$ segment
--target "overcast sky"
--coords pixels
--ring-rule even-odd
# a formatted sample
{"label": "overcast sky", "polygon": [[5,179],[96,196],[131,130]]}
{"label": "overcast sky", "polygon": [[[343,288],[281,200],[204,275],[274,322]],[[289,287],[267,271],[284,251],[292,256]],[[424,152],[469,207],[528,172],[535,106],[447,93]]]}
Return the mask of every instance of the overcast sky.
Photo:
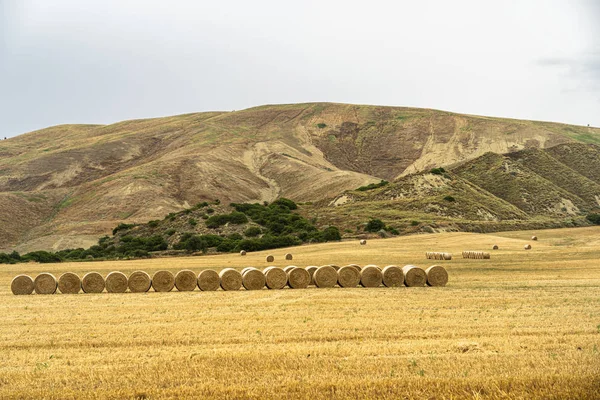
{"label": "overcast sky", "polygon": [[314,0],[290,2],[278,0],[229,1],[69,0],[0,0],[0,136],[11,136],[61,123],[110,123],[128,119],[171,115],[197,111],[241,109],[264,104],[321,101],[433,108],[472,114],[542,120],[600,126],[600,0],[457,0],[391,1]]}

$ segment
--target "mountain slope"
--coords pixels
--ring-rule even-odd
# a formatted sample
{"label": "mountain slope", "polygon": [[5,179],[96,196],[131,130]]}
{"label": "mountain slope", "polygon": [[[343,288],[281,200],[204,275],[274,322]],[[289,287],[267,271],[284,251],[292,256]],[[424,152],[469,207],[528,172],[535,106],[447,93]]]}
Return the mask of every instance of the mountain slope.
{"label": "mountain slope", "polygon": [[[120,222],[144,222],[207,200],[219,199],[223,202],[270,201],[283,196],[298,201],[317,201],[334,197],[340,192],[383,179],[390,179],[433,167],[472,159],[489,151],[504,153],[526,148],[540,148],[583,140],[600,142],[599,129],[540,122],[519,121],[454,114],[440,111],[408,108],[313,103],[257,107],[235,112],[210,112],[151,119],[126,121],[110,125],[65,125],[45,129],[0,142],[0,193],[6,206],[0,212],[4,233],[0,238],[0,248],[22,247],[56,249],[64,247],[68,237],[69,247],[86,246],[91,240],[108,232]],[[24,215],[16,220],[12,215]]]}

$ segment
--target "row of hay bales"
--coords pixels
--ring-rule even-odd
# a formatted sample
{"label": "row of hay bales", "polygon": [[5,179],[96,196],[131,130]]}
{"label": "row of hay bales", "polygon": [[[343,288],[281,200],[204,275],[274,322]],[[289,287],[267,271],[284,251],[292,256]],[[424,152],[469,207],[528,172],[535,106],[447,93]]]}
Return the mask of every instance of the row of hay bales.
{"label": "row of hay bales", "polygon": [[462,253],[462,257],[466,259],[490,259],[491,257],[490,253],[489,252],[477,251],[463,251]]}
{"label": "row of hay bales", "polygon": [[67,272],[61,275],[58,280],[51,273],[41,273],[33,279],[27,275],[18,275],[11,283],[11,289],[14,295],[36,294],[53,294],[58,291],[63,294],[90,293],[100,293],[105,290],[110,293],[124,293],[128,290],[134,293],[148,292],[151,288],[156,292],[169,292],[175,288],[179,291],[193,291],[197,288],[202,291],[214,291],[220,288],[227,291],[235,291],[243,287],[247,290],[280,289],[287,287],[294,289],[306,288],[312,285],[321,288],[344,287],[398,287],[403,285],[408,287],[425,286],[445,286],[448,281],[447,271],[441,266],[434,265],[425,270],[413,265],[399,266],[391,265],[381,268],[375,265],[360,266],[354,264],[341,267],[335,265],[311,266],[304,268],[294,266],[280,267],[270,266],[261,271],[254,267],[248,267],[240,271],[228,267],[218,272],[211,269],[203,270],[198,276],[192,270],[183,270],[174,275],[169,271],[164,270],[156,272],[152,277],[144,271],[135,271],[128,277],[122,272],[110,272],[105,278],[97,272],[86,273],[81,280],[76,273]]}
{"label": "row of hay bales", "polygon": [[451,253],[437,252],[426,252],[426,257],[427,259],[440,260],[452,260],[452,255]]}

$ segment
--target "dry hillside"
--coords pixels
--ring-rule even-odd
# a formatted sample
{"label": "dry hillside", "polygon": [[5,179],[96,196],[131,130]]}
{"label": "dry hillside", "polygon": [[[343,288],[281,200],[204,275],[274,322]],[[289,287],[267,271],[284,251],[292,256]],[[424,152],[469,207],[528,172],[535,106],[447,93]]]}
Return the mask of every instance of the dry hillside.
{"label": "dry hillside", "polygon": [[120,222],[142,222],[158,218],[205,200],[219,199],[226,204],[231,201],[269,201],[281,196],[300,201],[314,201],[331,198],[346,190],[383,179],[391,179],[435,166],[446,165],[472,159],[490,151],[505,153],[526,148],[544,148],[567,142],[600,142],[600,130],[560,124],[470,116],[423,109],[314,103],[289,105],[263,106],[235,112],[211,112],[152,119],[127,121],[109,125],[61,125],[26,134],[0,142],[0,248],[26,250],[89,246]]}

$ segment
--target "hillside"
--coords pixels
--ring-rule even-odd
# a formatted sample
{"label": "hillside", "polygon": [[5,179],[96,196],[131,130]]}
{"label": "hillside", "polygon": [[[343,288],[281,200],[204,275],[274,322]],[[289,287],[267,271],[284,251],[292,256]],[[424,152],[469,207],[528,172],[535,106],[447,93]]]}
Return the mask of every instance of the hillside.
{"label": "hillside", "polygon": [[600,129],[541,122],[522,121],[463,115],[426,109],[313,103],[305,104],[264,106],[233,112],[210,112],[151,119],[126,121],[110,125],[63,125],[29,133],[0,142],[0,239],[0,249],[16,248],[21,251],[86,247],[94,244],[120,222],[144,222],[186,209],[197,203],[219,199],[223,202],[270,201],[283,196],[301,202],[316,202],[335,197],[341,192],[384,179],[390,180],[433,167],[467,161],[489,152],[508,153],[527,148],[547,148],[558,144],[600,142]]}

